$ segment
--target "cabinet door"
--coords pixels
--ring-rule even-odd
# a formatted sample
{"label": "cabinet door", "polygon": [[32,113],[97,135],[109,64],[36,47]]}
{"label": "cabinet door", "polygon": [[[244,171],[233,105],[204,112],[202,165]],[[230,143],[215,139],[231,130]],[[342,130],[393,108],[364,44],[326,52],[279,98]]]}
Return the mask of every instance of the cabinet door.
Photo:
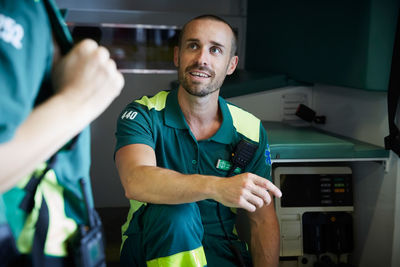
{"label": "cabinet door", "polygon": [[399,5],[398,0],[294,0],[267,0],[263,1],[248,1],[248,22],[246,52],[246,69],[269,71],[285,74],[296,80],[315,83],[320,83],[371,90],[387,91]]}

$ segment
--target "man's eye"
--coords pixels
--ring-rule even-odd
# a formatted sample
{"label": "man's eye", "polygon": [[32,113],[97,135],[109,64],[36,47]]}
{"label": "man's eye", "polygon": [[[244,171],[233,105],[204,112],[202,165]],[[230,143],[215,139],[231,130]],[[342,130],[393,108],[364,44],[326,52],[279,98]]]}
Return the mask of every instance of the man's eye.
{"label": "man's eye", "polygon": [[188,48],[193,49],[194,49],[198,48],[198,45],[194,43],[190,43],[188,46]]}
{"label": "man's eye", "polygon": [[210,50],[211,53],[216,54],[222,54],[222,50],[218,47],[211,47]]}

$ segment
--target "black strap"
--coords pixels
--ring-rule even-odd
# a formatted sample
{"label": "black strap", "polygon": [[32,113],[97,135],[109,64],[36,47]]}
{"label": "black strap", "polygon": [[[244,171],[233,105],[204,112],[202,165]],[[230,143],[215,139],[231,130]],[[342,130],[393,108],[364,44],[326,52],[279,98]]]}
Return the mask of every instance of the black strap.
{"label": "black strap", "polygon": [[35,175],[32,175],[29,181],[25,187],[24,189],[26,192],[25,196],[21,202],[19,206],[19,208],[23,210],[27,213],[29,214],[32,210],[34,206],[35,201],[34,199],[38,186],[48,172],[54,165],[55,164],[57,155],[53,155],[48,162],[46,167],[39,177],[35,177]]}
{"label": "black strap", "polygon": [[[45,262],[44,246],[47,238],[47,234],[49,223],[49,216],[48,207],[44,197],[42,195],[42,203],[39,212],[38,218],[35,225],[35,230],[32,249],[32,261],[33,267],[40,267],[44,266]],[[49,159],[46,167],[43,171],[39,177],[32,176],[27,184],[24,189],[26,191],[26,195],[18,206],[28,214],[30,214],[35,204],[35,197],[38,187],[40,183],[48,172],[54,165],[56,161],[56,154]]]}
{"label": "black strap", "polygon": [[27,213],[29,214],[32,210],[34,206],[35,202],[34,199],[38,186],[43,178],[50,169],[51,168],[47,167],[46,168],[43,172],[38,178],[32,177],[30,179],[24,189],[26,192],[25,196],[21,202],[19,206],[19,208],[23,210]]}
{"label": "black strap", "polygon": [[[243,138],[236,146],[234,151],[232,154],[232,158],[231,160],[232,166],[228,173],[226,177],[231,177],[234,173],[235,170],[238,166],[243,171],[248,164],[254,156],[255,153],[258,147],[258,145],[249,141]],[[237,266],[242,267],[246,267],[246,264],[241,253],[238,248],[234,245],[227,232],[225,228],[223,223],[220,208],[221,210],[221,204],[217,201],[217,215],[221,224],[221,226],[225,236],[225,238],[229,243],[229,247],[233,254],[236,260]]]}
{"label": "black strap", "polygon": [[385,139],[385,148],[393,151],[400,156],[400,133],[398,128],[395,122],[400,93],[400,29],[400,11],[399,9],[395,39],[392,58],[391,69],[388,91],[387,96],[388,112],[389,130],[389,135]]}
{"label": "black strap", "polygon": [[45,266],[45,256],[44,251],[47,235],[49,223],[49,213],[47,204],[44,197],[42,197],[42,202],[41,207],[39,211],[39,215],[35,227],[35,232],[33,241],[32,252],[32,261],[33,267],[40,267]]}

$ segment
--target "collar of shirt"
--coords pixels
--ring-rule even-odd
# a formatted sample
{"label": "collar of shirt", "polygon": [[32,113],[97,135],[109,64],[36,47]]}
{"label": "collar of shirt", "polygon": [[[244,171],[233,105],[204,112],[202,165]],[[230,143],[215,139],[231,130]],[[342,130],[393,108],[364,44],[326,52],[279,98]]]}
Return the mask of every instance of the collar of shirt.
{"label": "collar of shirt", "polygon": [[[188,125],[180,108],[177,95],[177,90],[174,90],[169,93],[167,97],[164,118],[166,125],[177,129],[189,129]],[[219,107],[220,107],[223,119],[222,124],[219,130],[209,140],[225,144],[230,144],[233,139],[235,130],[233,124],[232,118],[228,108],[225,100],[221,97],[219,97]]]}

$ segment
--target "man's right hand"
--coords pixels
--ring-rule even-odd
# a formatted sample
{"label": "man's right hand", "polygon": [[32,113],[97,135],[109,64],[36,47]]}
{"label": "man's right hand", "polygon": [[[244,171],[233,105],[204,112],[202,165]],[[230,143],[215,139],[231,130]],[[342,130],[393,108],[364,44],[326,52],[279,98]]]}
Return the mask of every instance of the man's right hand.
{"label": "man's right hand", "polygon": [[257,209],[262,207],[271,203],[271,198],[270,194],[280,198],[282,195],[281,191],[270,181],[257,175],[250,173],[244,173],[228,178],[220,178],[217,182],[214,199],[226,206],[242,208],[248,211],[253,212]]}
{"label": "man's right hand", "polygon": [[115,153],[115,161],[125,192],[127,198],[149,203],[158,204],[176,204],[189,203],[199,201],[206,199],[213,199],[228,207],[237,207],[242,208],[250,212],[254,212],[258,209],[271,203],[271,195],[278,197],[282,195],[281,191],[270,181],[257,175],[250,173],[244,173],[229,178],[197,174],[184,174],[168,169],[157,167],[157,162],[155,153],[153,148],[144,144],[132,144],[122,147]]}
{"label": "man's right hand", "polygon": [[102,46],[98,46],[96,42],[92,40],[86,39],[75,45],[71,51],[58,62],[54,65],[53,72],[53,84],[56,91],[62,94],[65,94],[83,104],[88,103],[98,115],[119,95],[124,84],[124,79],[122,75],[116,68],[116,64],[110,57],[108,50]]}

